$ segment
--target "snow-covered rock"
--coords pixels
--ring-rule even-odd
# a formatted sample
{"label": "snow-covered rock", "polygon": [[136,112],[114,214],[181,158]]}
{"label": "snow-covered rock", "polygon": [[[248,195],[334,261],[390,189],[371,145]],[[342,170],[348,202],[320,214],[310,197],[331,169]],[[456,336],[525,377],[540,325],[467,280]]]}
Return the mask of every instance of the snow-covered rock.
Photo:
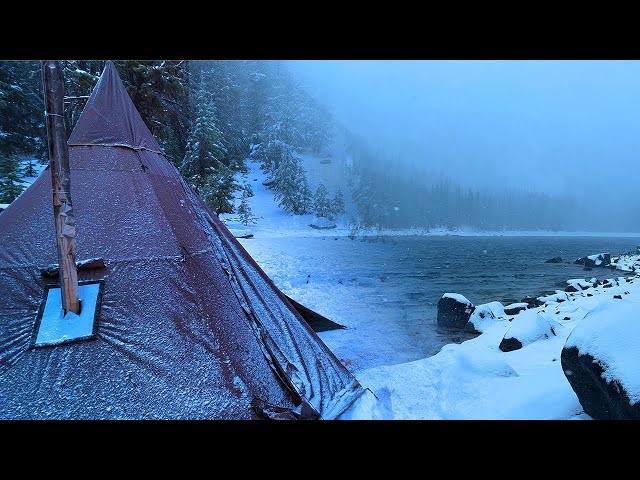
{"label": "snow-covered rock", "polygon": [[454,293],[445,293],[438,302],[437,307],[438,312],[437,317],[438,325],[442,327],[460,329],[464,328],[474,310],[474,306],[467,298],[462,295]]}
{"label": "snow-covered rock", "polygon": [[324,217],[316,217],[313,221],[309,226],[312,228],[319,229],[335,229],[336,227],[336,223]]}
{"label": "snow-covered rock", "polygon": [[560,303],[561,303],[568,300],[568,296],[566,292],[561,291],[557,290],[555,294],[554,294],[543,296],[538,297],[538,299],[545,303],[555,302]]}
{"label": "snow-covered rock", "polygon": [[513,303],[508,305],[504,307],[504,313],[507,315],[515,315],[519,313],[519,312],[527,309],[529,305],[530,304],[522,302],[520,303]]}
{"label": "snow-covered rock", "polygon": [[473,333],[482,333],[493,325],[496,321],[505,319],[505,307],[498,301],[476,306],[472,313],[466,326],[467,330]]}
{"label": "snow-covered rock", "polygon": [[566,281],[568,285],[565,289],[565,292],[578,292],[590,288],[594,286],[592,282],[588,282],[584,279],[571,279]]}
{"label": "snow-covered rock", "polygon": [[538,298],[534,296],[525,296],[521,301],[521,303],[526,303],[528,306],[528,308],[532,308],[540,306],[544,303]]}
{"label": "snow-covered rock", "polygon": [[585,316],[580,324],[576,326],[568,338],[562,351],[561,360],[564,372],[586,413],[596,419],[614,419],[631,418],[640,419],[640,349],[640,303],[625,299],[616,301],[611,299],[602,302]]}
{"label": "snow-covered rock", "polygon": [[573,263],[583,265],[586,267],[605,267],[611,263],[611,257],[610,253],[601,253],[579,258]]}
{"label": "snow-covered rock", "polygon": [[558,329],[562,328],[557,322],[534,311],[524,311],[515,317],[499,345],[500,350],[507,352],[519,349],[538,340],[549,338],[556,335]]}

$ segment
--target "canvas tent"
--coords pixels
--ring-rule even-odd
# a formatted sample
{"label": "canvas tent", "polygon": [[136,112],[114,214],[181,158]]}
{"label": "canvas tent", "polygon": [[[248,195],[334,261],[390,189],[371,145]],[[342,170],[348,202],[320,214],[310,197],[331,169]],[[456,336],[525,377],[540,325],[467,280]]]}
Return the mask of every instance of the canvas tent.
{"label": "canvas tent", "polygon": [[102,280],[102,297],[97,319],[95,338],[51,347],[31,348],[35,325],[47,286],[58,286],[57,278],[41,275],[41,269],[57,261],[49,168],[0,215],[0,418],[213,418],[217,419],[292,418],[338,418],[371,392],[365,390],[324,344],[215,215],[190,188],[166,158],[134,106],[112,63],[108,62],[69,139],[72,191],[77,228],[77,259],[103,258],[105,267],[79,269],[79,281]]}

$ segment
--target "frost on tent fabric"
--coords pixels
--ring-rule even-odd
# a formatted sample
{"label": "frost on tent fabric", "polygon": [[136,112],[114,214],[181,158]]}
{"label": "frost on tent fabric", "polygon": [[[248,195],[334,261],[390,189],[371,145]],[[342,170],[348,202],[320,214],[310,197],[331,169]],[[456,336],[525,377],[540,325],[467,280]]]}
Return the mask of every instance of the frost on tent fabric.
{"label": "frost on tent fabric", "polygon": [[40,348],[29,348],[37,313],[47,286],[57,286],[57,280],[40,272],[58,261],[53,232],[50,171],[45,171],[0,217],[0,418],[88,418],[206,418],[221,419],[294,418],[335,418],[346,413],[361,398],[369,394],[327,348],[206,205],[195,195],[166,158],[132,103],[112,63],[108,62],[69,140],[71,175],[77,226],[77,260],[102,259],[105,267],[78,269],[79,282],[104,281],[100,316],[94,340]]}

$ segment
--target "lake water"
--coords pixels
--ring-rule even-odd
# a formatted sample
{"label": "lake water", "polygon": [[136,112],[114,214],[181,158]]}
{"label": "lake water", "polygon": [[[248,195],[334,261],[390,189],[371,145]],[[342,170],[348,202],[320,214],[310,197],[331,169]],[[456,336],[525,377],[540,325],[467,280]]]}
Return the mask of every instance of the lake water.
{"label": "lake water", "polygon": [[[243,244],[283,291],[297,300],[336,321],[347,325],[350,329],[320,333],[321,337],[344,363],[352,370],[415,360],[433,355],[446,343],[464,341],[472,336],[441,331],[437,327],[437,302],[444,292],[461,293],[476,305],[496,300],[506,304],[519,301],[527,295],[539,296],[543,293],[565,288],[567,279],[620,276],[624,273],[598,268],[588,271],[573,263],[577,257],[604,252],[618,254],[634,250],[640,242],[639,238],[569,237],[523,237],[407,236],[403,237],[386,237],[381,241],[352,240],[344,237],[308,238],[259,238],[243,241]],[[564,263],[552,264],[543,261],[556,256],[562,257]]]}

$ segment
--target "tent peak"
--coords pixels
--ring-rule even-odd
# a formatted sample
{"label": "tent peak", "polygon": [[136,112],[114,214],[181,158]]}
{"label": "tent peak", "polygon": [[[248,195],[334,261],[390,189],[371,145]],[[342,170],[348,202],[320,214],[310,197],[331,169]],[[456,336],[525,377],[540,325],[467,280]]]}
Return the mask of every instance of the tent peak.
{"label": "tent peak", "polygon": [[93,146],[124,147],[136,150],[150,150],[164,155],[163,151],[144,122],[140,114],[133,103],[118,73],[116,66],[111,60],[107,60],[102,73],[88,100],[68,141],[69,146]]}

